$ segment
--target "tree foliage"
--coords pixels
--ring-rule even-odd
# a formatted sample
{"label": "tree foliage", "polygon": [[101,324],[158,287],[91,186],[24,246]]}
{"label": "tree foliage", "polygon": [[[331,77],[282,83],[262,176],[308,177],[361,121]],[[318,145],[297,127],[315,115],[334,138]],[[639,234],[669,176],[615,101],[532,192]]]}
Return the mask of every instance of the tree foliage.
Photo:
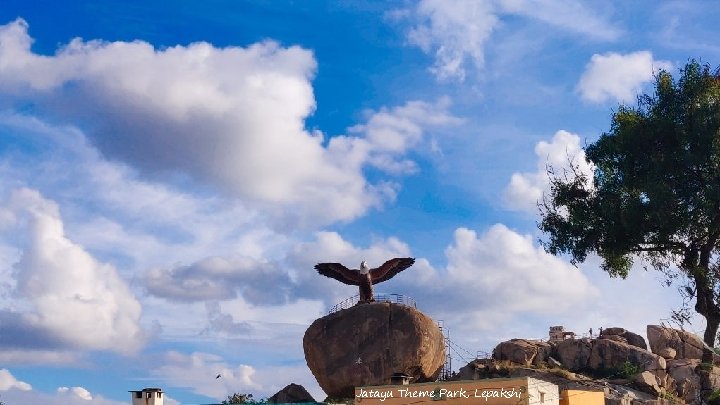
{"label": "tree foliage", "polygon": [[602,260],[602,268],[612,276],[626,277],[633,263],[639,258],[644,265],[663,271],[670,276],[685,275],[690,283],[684,291],[696,300],[695,310],[708,320],[704,340],[713,347],[720,321],[720,264],[717,259],[720,243],[720,74],[694,60],[685,65],[676,81],[669,72],[661,71],[655,77],[654,94],[638,96],[637,106],[621,106],[612,116],[610,130],[585,149],[587,159],[596,166],[592,180],[576,168],[560,173],[551,173],[551,189],[540,204],[541,219],[538,227],[549,236],[543,243],[546,250],[553,254],[569,254],[574,264],[584,261],[589,253],[597,253]]}
{"label": "tree foliage", "polygon": [[226,400],[222,402],[223,405],[238,404],[264,404],[265,402],[264,400],[258,401],[254,400],[252,394],[248,394],[234,393],[233,395],[229,395]]}

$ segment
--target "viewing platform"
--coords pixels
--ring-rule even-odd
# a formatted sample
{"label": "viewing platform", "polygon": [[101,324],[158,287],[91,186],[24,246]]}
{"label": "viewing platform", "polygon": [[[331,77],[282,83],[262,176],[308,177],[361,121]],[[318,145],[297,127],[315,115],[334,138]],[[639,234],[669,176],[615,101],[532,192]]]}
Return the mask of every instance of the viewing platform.
{"label": "viewing platform", "polygon": [[[376,302],[387,302],[411,307],[417,309],[417,306],[415,300],[408,296],[399,294],[376,294],[372,296]],[[359,301],[359,295],[355,295],[338,303],[329,310],[328,315],[357,305]]]}

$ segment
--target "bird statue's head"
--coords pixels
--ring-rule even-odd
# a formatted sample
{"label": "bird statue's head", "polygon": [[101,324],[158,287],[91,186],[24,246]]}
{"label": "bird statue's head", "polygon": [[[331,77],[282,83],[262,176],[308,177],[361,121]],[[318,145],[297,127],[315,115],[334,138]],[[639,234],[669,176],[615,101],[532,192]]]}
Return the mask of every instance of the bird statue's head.
{"label": "bird statue's head", "polygon": [[359,270],[361,274],[367,274],[369,271],[370,270],[366,262],[367,261],[362,261],[360,265],[360,269]]}

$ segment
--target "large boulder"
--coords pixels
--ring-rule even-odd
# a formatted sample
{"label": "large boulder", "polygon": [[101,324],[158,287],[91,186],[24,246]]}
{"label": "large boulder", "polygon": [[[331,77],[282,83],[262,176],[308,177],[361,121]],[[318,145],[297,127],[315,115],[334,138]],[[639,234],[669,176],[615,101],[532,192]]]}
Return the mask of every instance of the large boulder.
{"label": "large boulder", "polygon": [[414,382],[435,381],[445,361],[444,340],[442,333],[433,320],[414,308],[390,303],[370,303],[359,305],[328,315],[313,322],[304,334],[303,345],[307,364],[320,386],[330,397],[347,398],[353,397],[355,387],[388,384],[393,373],[399,372],[411,376]]}
{"label": "large boulder", "polygon": [[669,347],[676,350],[676,358],[681,359],[701,359],[704,345],[702,340],[695,335],[689,332],[666,327],[658,325],[647,325],[647,335],[651,351],[654,353],[659,354],[662,349]]}
{"label": "large boulder", "polygon": [[644,371],[632,377],[633,384],[645,392],[649,393],[653,395],[662,395],[665,391],[660,385],[658,381],[657,377],[653,372],[649,371]]}
{"label": "large boulder", "polygon": [[661,349],[657,354],[666,359],[667,360],[672,360],[676,358],[677,354],[676,350],[670,347],[666,347],[666,348]]}
{"label": "large boulder", "polygon": [[676,360],[667,360],[667,371],[672,380],[671,390],[675,392],[678,397],[682,399],[687,403],[691,404],[700,402],[701,388],[701,382],[700,378],[695,371],[696,367],[700,364],[700,360],[696,359],[680,359]]}
{"label": "large boulder", "polygon": [[609,327],[604,329],[603,330],[602,328],[599,336],[601,337],[603,336],[618,335],[622,336],[626,331],[624,328],[620,327]]}
{"label": "large boulder", "polygon": [[573,371],[581,371],[588,368],[590,357],[592,350],[592,341],[589,339],[567,339],[557,343],[556,348],[556,352],[559,362],[566,368]]}
{"label": "large boulder", "polygon": [[552,347],[549,343],[535,340],[517,339],[513,339],[503,342],[497,345],[493,351],[492,357],[496,360],[506,360],[510,362],[527,366],[534,365],[539,365],[547,361],[551,353]]}
{"label": "large boulder", "polygon": [[593,343],[589,363],[589,367],[594,370],[617,370],[622,368],[627,361],[638,366],[640,371],[647,371],[664,370],[666,367],[666,362],[664,358],[638,347],[608,339],[598,339]]}
{"label": "large boulder", "polygon": [[302,385],[291,383],[275,394],[267,399],[267,403],[299,403],[316,402],[315,400]]}
{"label": "large boulder", "polygon": [[640,348],[646,350],[648,349],[647,343],[643,337],[639,335],[629,331],[625,331],[627,332],[622,336],[627,340],[628,344],[629,344]]}
{"label": "large boulder", "polygon": [[[613,340],[620,341],[644,349],[648,348],[644,338],[637,334],[626,330],[626,329],[618,327],[611,327],[603,330],[599,336],[600,339],[605,338]],[[620,337],[621,339],[616,338]]]}
{"label": "large boulder", "polygon": [[480,364],[477,360],[473,360],[466,365],[460,368],[457,373],[453,376],[452,380],[475,380],[480,377],[478,376],[480,367],[484,367],[484,365]]}
{"label": "large boulder", "polygon": [[620,335],[602,335],[597,339],[604,339],[611,340],[622,343],[627,344],[629,344],[628,343],[627,339],[626,339]]}

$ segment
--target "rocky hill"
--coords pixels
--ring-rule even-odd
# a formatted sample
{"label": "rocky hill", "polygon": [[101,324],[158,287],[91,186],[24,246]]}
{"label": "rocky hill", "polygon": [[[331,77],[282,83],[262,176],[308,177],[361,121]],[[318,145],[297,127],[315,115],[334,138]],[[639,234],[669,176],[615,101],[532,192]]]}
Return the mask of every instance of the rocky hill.
{"label": "rocky hill", "polygon": [[703,342],[692,333],[656,325],[648,325],[647,330],[649,349],[643,337],[622,328],[608,328],[596,339],[586,338],[549,341],[514,339],[500,343],[493,351],[492,359],[475,360],[462,368],[454,378],[459,380],[488,378],[528,376],[552,382],[565,389],[579,389],[604,391],[607,405],[658,404],[682,403],[691,404],[720,403],[709,398],[720,391],[720,358],[716,358],[714,364],[701,363]]}

